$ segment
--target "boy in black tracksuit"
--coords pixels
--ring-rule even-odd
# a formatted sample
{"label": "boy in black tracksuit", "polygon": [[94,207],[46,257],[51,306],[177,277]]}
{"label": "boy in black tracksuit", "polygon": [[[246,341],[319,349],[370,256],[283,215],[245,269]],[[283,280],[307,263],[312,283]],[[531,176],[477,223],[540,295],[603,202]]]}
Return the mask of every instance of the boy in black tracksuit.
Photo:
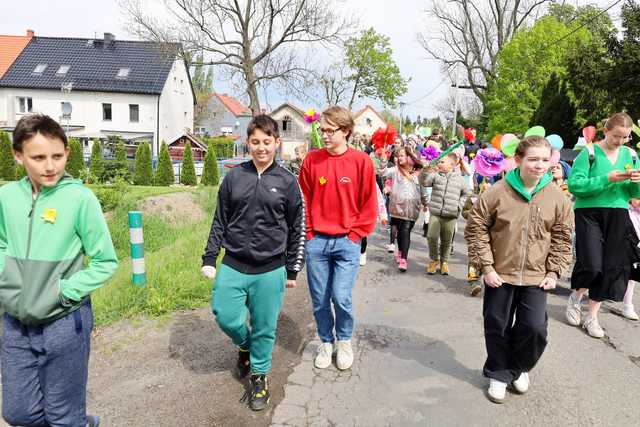
{"label": "boy in black tracksuit", "polygon": [[[216,277],[212,295],[212,308],[218,324],[239,348],[238,370],[242,377],[251,372],[251,389],[248,396],[251,409],[260,410],[266,408],[270,395],[266,377],[270,370],[273,346],[275,341],[277,321],[282,305],[285,287],[296,287],[296,276],[304,264],[305,230],[304,200],[295,176],[273,160],[280,141],[276,122],[265,114],[254,118],[248,127],[248,147],[253,159],[230,170],[220,185],[216,211],[203,260],[202,274],[211,279]],[[215,265],[221,246],[226,249],[217,278]],[[251,329],[246,326],[247,311],[250,315]]]}

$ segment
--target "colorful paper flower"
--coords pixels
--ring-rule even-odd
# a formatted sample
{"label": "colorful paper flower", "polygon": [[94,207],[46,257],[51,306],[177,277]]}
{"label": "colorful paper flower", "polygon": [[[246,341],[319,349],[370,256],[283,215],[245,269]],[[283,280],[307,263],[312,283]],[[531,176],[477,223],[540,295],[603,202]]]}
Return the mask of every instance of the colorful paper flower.
{"label": "colorful paper flower", "polygon": [[307,110],[304,114],[304,120],[308,123],[312,123],[317,121],[321,118],[319,113],[315,111],[316,110],[312,108]]}
{"label": "colorful paper flower", "polygon": [[478,151],[476,156],[472,162],[477,173],[484,177],[491,177],[497,175],[502,172],[505,165],[505,159],[504,154],[494,148],[486,148]]}
{"label": "colorful paper flower", "polygon": [[441,151],[436,147],[432,145],[428,145],[420,151],[421,156],[427,161],[429,162],[436,159],[441,153]]}
{"label": "colorful paper flower", "polygon": [[398,135],[396,130],[391,124],[387,124],[386,128],[380,128],[374,132],[371,138],[374,148],[385,148],[389,145],[393,144]]}

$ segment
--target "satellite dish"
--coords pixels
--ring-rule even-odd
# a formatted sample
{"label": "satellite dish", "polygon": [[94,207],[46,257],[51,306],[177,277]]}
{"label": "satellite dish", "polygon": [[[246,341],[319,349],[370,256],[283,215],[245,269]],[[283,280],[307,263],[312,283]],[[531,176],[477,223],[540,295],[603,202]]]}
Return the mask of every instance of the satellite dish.
{"label": "satellite dish", "polygon": [[61,107],[62,109],[62,113],[65,115],[70,115],[72,112],[72,107],[71,103],[67,102],[63,102]]}

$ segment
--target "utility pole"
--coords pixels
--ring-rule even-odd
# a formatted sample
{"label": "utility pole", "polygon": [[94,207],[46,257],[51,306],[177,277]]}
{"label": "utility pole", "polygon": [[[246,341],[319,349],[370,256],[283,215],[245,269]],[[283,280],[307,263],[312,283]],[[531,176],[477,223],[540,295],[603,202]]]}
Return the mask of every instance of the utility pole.
{"label": "utility pole", "polygon": [[455,87],[454,98],[453,118],[452,125],[451,140],[456,136],[457,118],[458,100],[459,70],[456,65],[456,72],[455,83],[451,87]]}
{"label": "utility pole", "polygon": [[400,129],[399,134],[402,135],[403,131],[403,126],[404,118],[403,116],[404,108],[406,105],[406,103],[404,102],[399,102],[400,110]]}

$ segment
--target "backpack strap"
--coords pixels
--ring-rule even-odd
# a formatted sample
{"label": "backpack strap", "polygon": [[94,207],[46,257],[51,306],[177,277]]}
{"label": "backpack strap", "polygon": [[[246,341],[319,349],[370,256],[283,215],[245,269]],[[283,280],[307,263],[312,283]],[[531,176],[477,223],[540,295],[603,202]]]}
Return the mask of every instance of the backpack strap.
{"label": "backpack strap", "polygon": [[595,158],[595,149],[593,145],[593,143],[587,143],[585,149],[586,149],[588,153],[589,163],[589,168],[591,168],[594,162]]}
{"label": "backpack strap", "polygon": [[630,155],[631,155],[634,168],[637,164],[638,159],[638,155],[636,151],[632,147],[626,146],[625,146],[629,151]]}

